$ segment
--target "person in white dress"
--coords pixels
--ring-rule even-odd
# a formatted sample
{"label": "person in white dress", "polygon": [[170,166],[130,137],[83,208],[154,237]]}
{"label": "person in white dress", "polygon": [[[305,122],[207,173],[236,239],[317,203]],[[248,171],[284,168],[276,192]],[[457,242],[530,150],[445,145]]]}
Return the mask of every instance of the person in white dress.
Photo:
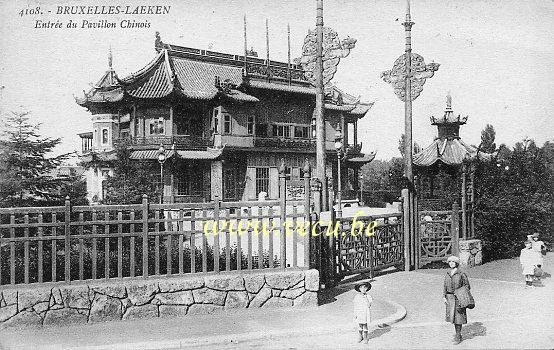
{"label": "person in white dress", "polygon": [[525,277],[526,284],[526,288],[532,287],[533,283],[534,269],[536,265],[536,255],[532,248],[532,241],[529,240],[525,242],[525,248],[522,249],[520,255],[520,263],[522,267],[522,273]]}
{"label": "person in white dress", "polygon": [[372,297],[367,293],[371,288],[371,284],[368,282],[364,282],[357,284],[354,288],[357,292],[355,296],[353,301],[354,307],[354,322],[358,325],[359,335],[359,342],[365,341],[365,343],[368,343],[368,325],[371,321],[371,315],[370,310],[372,302]]}

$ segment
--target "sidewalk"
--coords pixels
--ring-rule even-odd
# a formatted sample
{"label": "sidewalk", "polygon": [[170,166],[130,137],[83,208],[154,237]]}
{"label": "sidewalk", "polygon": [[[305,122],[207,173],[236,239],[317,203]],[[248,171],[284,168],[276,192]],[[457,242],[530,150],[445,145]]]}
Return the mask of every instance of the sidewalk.
{"label": "sidewalk", "polygon": [[[385,301],[394,301],[407,309],[407,315],[403,321],[384,327],[372,327],[370,345],[358,344],[351,314],[352,284],[346,284],[334,289],[323,306],[307,309],[283,309],[249,310],[181,318],[115,322],[63,328],[44,328],[40,330],[4,331],[0,335],[0,349],[181,349],[185,348],[234,349],[260,348],[265,349],[349,349],[388,348],[447,349],[552,348],[554,341],[554,281],[551,277],[544,280],[544,287],[525,289],[518,261],[513,259],[494,262],[468,270],[471,288],[477,303],[476,309],[468,310],[468,324],[463,329],[464,342],[459,345],[451,345],[454,327],[444,321],[444,305],[442,299],[442,286],[445,270],[425,270],[392,273],[374,278],[371,293],[375,301],[372,311],[373,319],[400,318],[395,312],[398,307]],[[545,260],[545,270],[552,273],[554,265],[554,253],[549,253]]]}
{"label": "sidewalk", "polygon": [[[354,291],[349,287],[332,297],[333,301],[318,307],[302,309],[269,309],[235,310],[207,315],[197,315],[180,318],[162,318],[143,320],[122,321],[85,325],[79,325],[63,328],[48,327],[31,330],[2,330],[0,334],[0,349],[151,349],[173,349],[194,346],[212,347],[216,345],[235,344],[269,337],[284,337],[307,334],[319,334],[337,331],[350,332],[354,331],[351,312]],[[392,304],[381,299],[376,299],[372,309],[373,320],[389,322],[404,317],[405,313],[401,306]]]}
{"label": "sidewalk", "polygon": [[[225,348],[230,349],[258,348],[269,349],[475,349],[552,349],[554,345],[554,281],[551,277],[544,280],[543,287],[525,290],[518,259],[509,259],[494,262],[467,270],[472,291],[477,303],[476,308],[468,311],[468,324],[464,326],[462,332],[464,340],[460,345],[452,345],[454,330],[453,324],[444,322],[444,305],[442,299],[443,277],[447,270],[424,270],[393,273],[376,278],[371,292],[374,297],[379,298],[385,296],[405,306],[407,310],[407,317],[401,322],[385,328],[373,329],[369,345],[357,343],[355,332],[336,332],[325,335],[276,338],[263,341],[252,341]],[[552,273],[554,269],[554,253],[549,253],[545,260],[545,270]]]}

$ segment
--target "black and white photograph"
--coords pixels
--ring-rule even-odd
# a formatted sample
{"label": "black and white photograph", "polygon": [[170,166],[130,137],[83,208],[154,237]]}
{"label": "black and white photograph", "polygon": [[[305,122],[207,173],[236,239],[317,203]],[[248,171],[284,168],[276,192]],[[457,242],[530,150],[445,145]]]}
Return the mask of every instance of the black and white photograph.
{"label": "black and white photograph", "polygon": [[151,0],[0,0],[0,350],[331,349],[554,349],[554,84],[554,0]]}

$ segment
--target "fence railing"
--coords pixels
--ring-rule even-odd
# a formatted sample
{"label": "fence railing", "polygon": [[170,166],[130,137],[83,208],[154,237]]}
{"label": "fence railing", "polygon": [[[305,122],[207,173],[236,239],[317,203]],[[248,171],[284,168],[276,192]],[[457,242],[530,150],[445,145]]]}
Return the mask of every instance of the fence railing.
{"label": "fence railing", "polygon": [[437,261],[441,261],[450,255],[458,255],[458,244],[460,237],[460,225],[462,212],[459,211],[459,207],[456,203],[452,205],[452,210],[440,211],[419,211],[417,238],[419,247],[417,253],[418,264],[422,265],[428,262]]}
{"label": "fence railing", "polygon": [[354,218],[347,218],[337,219],[340,223],[337,237],[330,237],[334,241],[331,245],[335,251],[337,258],[335,273],[340,276],[369,272],[372,277],[375,271],[382,270],[392,266],[403,266],[404,260],[404,237],[402,213],[393,213],[370,216],[358,216]]}
{"label": "fence railing", "polygon": [[[0,285],[6,285],[53,282],[65,282],[142,276],[143,277],[179,274],[294,267],[309,265],[310,234],[300,235],[293,229],[310,222],[310,195],[299,201],[287,201],[285,193],[285,177],[284,169],[280,173],[280,198],[274,201],[252,202],[222,202],[219,198],[207,203],[188,203],[152,204],[145,195],[141,204],[123,205],[75,206],[67,199],[64,206],[52,207],[0,208]],[[305,193],[309,193],[309,170],[304,177]]]}

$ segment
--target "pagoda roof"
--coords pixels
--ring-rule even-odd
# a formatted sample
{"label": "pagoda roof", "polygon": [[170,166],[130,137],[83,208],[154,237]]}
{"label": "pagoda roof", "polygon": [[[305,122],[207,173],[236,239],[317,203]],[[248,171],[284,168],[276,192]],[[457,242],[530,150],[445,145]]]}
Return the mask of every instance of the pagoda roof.
{"label": "pagoda roof", "polygon": [[433,165],[436,163],[441,162],[447,165],[461,165],[464,160],[472,160],[477,158],[483,160],[490,160],[491,154],[480,151],[475,147],[467,144],[458,138],[450,139],[446,139],[436,138],[433,143],[420,152],[414,155],[413,162],[414,165],[422,167],[428,167]]}
{"label": "pagoda roof", "polygon": [[[159,99],[174,95],[193,100],[211,100],[217,98],[223,98],[238,102],[259,103],[258,97],[252,95],[258,90],[280,91],[300,95],[316,95],[316,90],[304,77],[300,65],[264,60],[248,56],[245,64],[244,56],[234,55],[165,44],[157,36],[155,47],[158,53],[146,66],[120,80],[111,67],[93,87],[80,98],[75,98],[78,104],[85,107],[98,103],[116,103],[127,97],[134,99]],[[361,117],[372,107],[373,103],[361,103],[358,98],[348,94],[333,85],[326,92],[325,109],[341,111]]]}

